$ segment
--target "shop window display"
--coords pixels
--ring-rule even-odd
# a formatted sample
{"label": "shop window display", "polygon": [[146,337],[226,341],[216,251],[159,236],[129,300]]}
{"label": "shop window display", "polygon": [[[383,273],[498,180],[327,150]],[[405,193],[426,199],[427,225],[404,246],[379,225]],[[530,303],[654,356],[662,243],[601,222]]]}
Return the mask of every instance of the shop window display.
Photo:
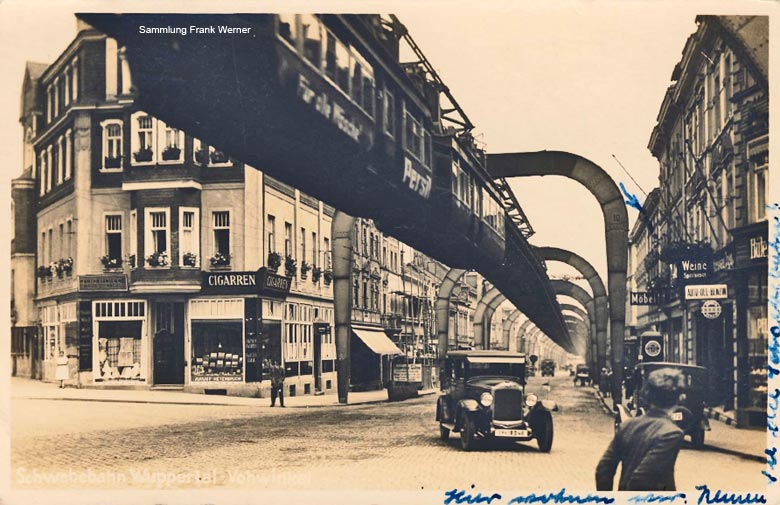
{"label": "shop window display", "polygon": [[191,381],[243,381],[243,324],[239,321],[234,322],[218,321],[198,321],[192,323],[192,347],[193,351]]}
{"label": "shop window display", "polygon": [[141,374],[142,352],[142,321],[101,321],[99,325],[98,342],[98,370],[96,370],[96,380],[108,381],[115,380],[143,380]]}

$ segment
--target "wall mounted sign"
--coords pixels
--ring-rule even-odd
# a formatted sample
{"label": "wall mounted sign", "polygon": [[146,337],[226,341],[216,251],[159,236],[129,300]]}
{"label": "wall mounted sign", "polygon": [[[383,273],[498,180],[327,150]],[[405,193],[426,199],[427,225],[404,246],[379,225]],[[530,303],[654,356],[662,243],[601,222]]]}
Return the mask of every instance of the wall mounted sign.
{"label": "wall mounted sign", "polygon": [[128,285],[127,276],[123,274],[104,274],[100,275],[78,275],[78,288],[79,292],[107,292],[105,291],[116,292],[118,291],[123,292],[128,291]]}
{"label": "wall mounted sign", "polygon": [[704,302],[703,301],[700,311],[705,318],[711,319],[715,319],[719,317],[722,311],[721,304],[715,300],[708,300]]}
{"label": "wall mounted sign", "polygon": [[632,291],[630,294],[630,305],[634,306],[638,306],[659,305],[659,299],[658,295],[642,291]]}
{"label": "wall mounted sign", "polygon": [[688,300],[717,299],[724,299],[728,297],[728,288],[726,284],[710,284],[706,285],[691,285],[685,286],[685,299]]}
{"label": "wall mounted sign", "polygon": [[641,351],[643,362],[654,362],[663,361],[664,358],[663,353],[663,336],[657,332],[649,335],[643,335],[640,337],[641,341]]}
{"label": "wall mounted sign", "polygon": [[205,294],[257,294],[257,283],[256,272],[202,272],[201,292]]}
{"label": "wall mounted sign", "polygon": [[258,294],[279,298],[286,298],[289,293],[291,285],[291,278],[279,275],[268,271],[267,268],[263,267],[257,273]]}

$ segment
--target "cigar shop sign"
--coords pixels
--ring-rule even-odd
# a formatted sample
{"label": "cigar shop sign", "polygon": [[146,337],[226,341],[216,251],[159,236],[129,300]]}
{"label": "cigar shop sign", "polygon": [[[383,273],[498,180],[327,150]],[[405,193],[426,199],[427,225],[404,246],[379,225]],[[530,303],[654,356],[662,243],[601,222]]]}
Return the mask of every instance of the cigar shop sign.
{"label": "cigar shop sign", "polygon": [[285,298],[289,294],[291,279],[268,271],[265,267],[257,271],[237,272],[202,272],[202,278],[201,293],[206,294],[214,294],[259,295],[280,298]]}

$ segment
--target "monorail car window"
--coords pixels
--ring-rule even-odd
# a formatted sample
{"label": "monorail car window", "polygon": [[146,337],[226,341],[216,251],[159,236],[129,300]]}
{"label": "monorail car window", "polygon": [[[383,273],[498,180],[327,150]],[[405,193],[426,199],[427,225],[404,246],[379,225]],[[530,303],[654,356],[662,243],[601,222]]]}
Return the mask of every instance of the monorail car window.
{"label": "monorail car window", "polygon": [[297,47],[297,40],[298,34],[297,23],[295,14],[279,14],[278,19],[278,32],[281,37],[294,47]]}
{"label": "monorail car window", "polygon": [[308,14],[301,15],[301,29],[303,37],[303,54],[306,59],[314,65],[317,69],[321,69],[322,43],[322,29],[321,22],[314,15]]}
{"label": "monorail car window", "polygon": [[351,89],[351,95],[356,104],[372,117],[374,116],[374,76],[373,69],[353,48],[351,63],[352,72]]}
{"label": "monorail car window", "polygon": [[336,40],[336,83],[343,91],[349,95],[350,53],[346,45],[337,39]]}
{"label": "monorail car window", "polygon": [[395,137],[395,99],[393,94],[385,88],[384,93],[383,125],[385,130],[391,137]]}

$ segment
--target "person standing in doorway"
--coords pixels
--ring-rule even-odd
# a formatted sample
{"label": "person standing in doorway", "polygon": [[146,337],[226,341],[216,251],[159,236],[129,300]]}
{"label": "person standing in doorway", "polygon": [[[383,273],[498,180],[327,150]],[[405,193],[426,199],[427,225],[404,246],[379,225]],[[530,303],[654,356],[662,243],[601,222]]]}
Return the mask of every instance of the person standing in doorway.
{"label": "person standing in doorway", "polygon": [[284,407],[284,390],[285,368],[275,362],[271,367],[271,407],[274,407],[278,395],[280,407]]}
{"label": "person standing in doorway", "polygon": [[56,362],[56,380],[60,383],[59,387],[64,389],[64,382],[69,378],[68,359],[64,352],[65,351],[60,351],[59,356]]}
{"label": "person standing in doorway", "polygon": [[650,373],[641,393],[645,396],[650,406],[649,410],[643,415],[629,420],[622,425],[599,462],[596,471],[596,485],[598,491],[611,491],[618,464],[622,464],[618,491],[675,491],[674,467],[683,439],[683,432],[671,419],[670,415],[677,402],[684,385],[684,377],[679,371],[667,368],[663,368]]}

